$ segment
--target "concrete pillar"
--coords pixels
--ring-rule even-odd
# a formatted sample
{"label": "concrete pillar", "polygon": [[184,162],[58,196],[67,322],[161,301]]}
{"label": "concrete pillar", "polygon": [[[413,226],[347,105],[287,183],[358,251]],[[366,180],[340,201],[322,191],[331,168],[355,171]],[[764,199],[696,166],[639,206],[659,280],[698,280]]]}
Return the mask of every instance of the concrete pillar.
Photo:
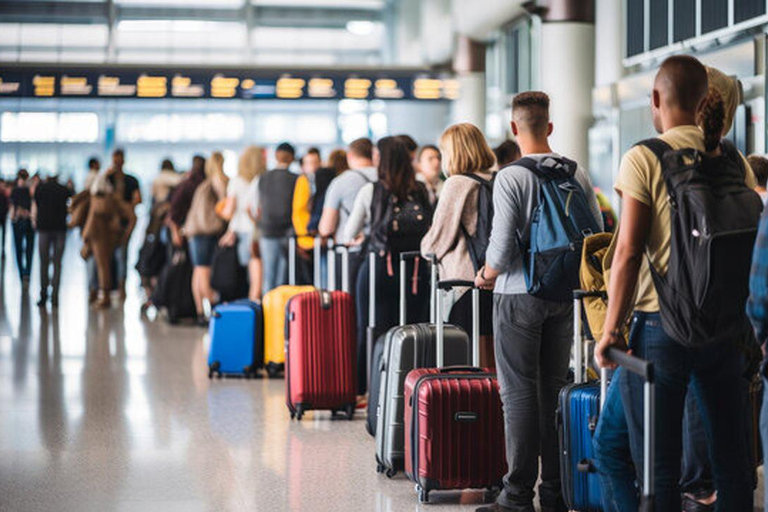
{"label": "concrete pillar", "polygon": [[485,131],[486,104],[485,69],[485,44],[470,39],[463,36],[458,39],[456,54],[454,61],[454,69],[459,86],[460,95],[458,99],[453,102],[451,116],[452,123],[469,122]]}
{"label": "concrete pillar", "polygon": [[586,166],[589,162],[588,141],[588,130],[592,121],[592,92],[595,76],[595,50],[594,3],[589,0],[550,0],[549,5],[543,9],[539,49],[539,82],[541,90],[549,94],[551,101],[551,116],[554,127],[551,143],[554,150]]}
{"label": "concrete pillar", "polygon": [[612,0],[596,0],[595,21],[595,63],[596,67],[595,84],[598,87],[609,85],[620,80],[623,72],[623,54],[624,48],[622,35],[623,19],[622,12],[623,2]]}

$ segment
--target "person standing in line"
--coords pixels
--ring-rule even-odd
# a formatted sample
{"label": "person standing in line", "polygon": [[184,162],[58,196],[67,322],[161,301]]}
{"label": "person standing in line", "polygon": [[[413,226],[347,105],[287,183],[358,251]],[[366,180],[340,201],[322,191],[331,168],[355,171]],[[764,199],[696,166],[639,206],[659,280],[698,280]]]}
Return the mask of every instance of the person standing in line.
{"label": "person standing in line", "polygon": [[20,169],[17,174],[16,181],[10,196],[10,216],[12,224],[17,264],[21,280],[24,287],[28,285],[30,276],[34,249],[35,232],[32,222],[32,197],[28,183],[30,173],[25,169]]}
{"label": "person standing in line", "polygon": [[506,140],[494,149],[494,153],[496,157],[498,168],[500,169],[521,158],[520,148],[516,142],[511,140]]}
{"label": "person standing in line", "polygon": [[766,190],[766,185],[768,182],[768,158],[754,153],[747,158],[749,164],[755,175],[757,183],[755,190],[760,196],[764,204],[768,201],[768,190]]}
{"label": "person standing in line", "polygon": [[263,268],[263,295],[276,287],[287,283],[288,265],[286,245],[287,237],[291,234],[292,226],[292,210],[294,190],[298,176],[288,169],[295,159],[295,149],[291,144],[284,142],[277,147],[275,153],[277,164],[275,169],[264,174],[259,181],[259,204],[258,225],[261,236],[259,243]]}
{"label": "person standing in line", "polygon": [[[469,123],[461,123],[450,127],[441,135],[440,146],[443,156],[442,164],[447,178],[442,189],[442,200],[437,203],[431,227],[421,242],[421,253],[426,256],[434,253],[438,262],[440,278],[444,280],[474,280],[477,269],[470,254],[468,238],[477,235],[479,208],[479,193],[482,186],[490,184],[493,177],[493,169],[496,163],[494,155],[479,128]],[[480,308],[481,318],[481,367],[494,367],[493,349],[492,292],[482,290]],[[461,327],[467,332],[472,332],[471,297],[468,289],[456,291],[448,322]],[[431,146],[424,146],[422,153]]]}
{"label": "person standing in line", "polygon": [[[540,475],[539,494],[542,512],[563,512],[567,510],[562,496],[557,429],[554,421],[560,390],[567,384],[570,354],[573,338],[573,309],[571,301],[557,302],[529,295],[523,268],[524,256],[515,235],[528,236],[538,202],[541,183],[532,171],[522,165],[509,165],[497,173],[493,192],[494,214],[489,245],[486,254],[486,264],[478,271],[475,282],[480,289],[494,289],[494,312],[493,316],[496,368],[504,411],[508,472],[503,479],[504,487],[493,506],[477,508],[478,511],[500,511],[533,512],[534,488]],[[522,155],[555,172],[574,165],[552,150],[548,139],[554,129],[549,116],[550,99],[544,92],[531,91],[515,95],[512,104],[512,130],[520,146]],[[596,226],[602,226],[602,218],[589,177],[584,169],[577,165],[574,177],[583,190]]]}
{"label": "person standing in line", "polygon": [[227,246],[237,245],[238,260],[240,265],[248,268],[249,282],[249,300],[254,301],[260,301],[262,291],[262,279],[261,260],[258,256],[258,250],[254,251],[254,243],[258,249],[258,236],[255,230],[255,217],[258,210],[258,185],[260,178],[266,171],[266,162],[263,148],[256,146],[248,146],[240,157],[238,168],[238,174],[230,180],[227,189],[228,202],[226,216],[231,218],[227,231],[220,241],[220,245]]}
{"label": "person standing in line", "polygon": [[190,170],[186,174],[184,179],[179,185],[171,194],[169,198],[170,204],[170,208],[166,223],[169,228],[171,235],[171,241],[173,246],[179,248],[184,247],[184,237],[182,233],[182,227],[186,221],[196,189],[204,181],[206,176],[205,172],[206,160],[202,155],[195,155],[192,160],[192,165]]}
{"label": "person standing in line", "polygon": [[[660,275],[666,275],[671,267],[672,213],[662,163],[646,144],[638,144],[624,155],[615,187],[623,202],[619,233],[612,265],[608,304],[602,337],[595,349],[595,356],[601,367],[614,367],[607,355],[608,347],[627,348],[627,341],[634,354],[654,363],[656,428],[663,434],[656,437],[655,466],[655,511],[670,512],[681,510],[680,479],[684,440],[683,423],[684,407],[689,389],[697,399],[701,423],[706,434],[717,493],[715,511],[753,511],[753,465],[746,434],[748,413],[744,355],[739,343],[749,335],[745,319],[734,318],[732,324],[722,327],[734,335],[733,342],[705,346],[697,349],[686,347],[671,337],[663,327],[661,317],[662,303],[659,298],[650,266]],[[703,65],[692,56],[675,56],[664,60],[656,76],[651,98],[651,109],[655,130],[662,135],[657,139],[675,150],[690,148],[712,157],[733,158],[743,171],[746,186],[755,188],[754,175],[743,157],[723,152],[721,142],[726,110],[723,95],[708,95],[710,79]],[[629,510],[639,506],[636,481],[642,467],[643,407],[643,384],[620,368],[609,387],[593,441],[595,463],[599,472],[604,496],[609,495],[611,510]],[[700,128],[697,124],[699,114],[711,110],[715,112]],[[632,314],[629,340],[624,339],[622,330]],[[634,466],[628,463],[627,455],[631,455]],[[723,300],[739,300],[735,296]]]}
{"label": "person standing in line", "polygon": [[214,304],[216,300],[214,291],[211,287],[211,267],[215,250],[220,238],[224,233],[227,227],[226,223],[216,212],[216,206],[218,202],[226,197],[227,186],[228,180],[223,169],[224,159],[221,152],[215,151],[205,163],[205,179],[196,189],[182,231],[189,241],[189,250],[191,262],[193,266],[192,289],[198,316],[201,325],[208,325],[204,301]]}
{"label": "person standing in line", "polygon": [[[108,179],[113,188],[115,193],[125,202],[129,204],[133,209],[142,202],[142,197],[138,179],[131,175],[124,172],[124,166],[125,154],[123,149],[116,149],[112,155],[112,165],[108,172]],[[125,244],[118,246],[115,250],[115,254],[117,277],[116,275],[118,289],[121,300],[124,300],[126,292],[125,286],[125,282],[127,275],[128,256],[127,247],[130,240],[130,236],[124,240]],[[123,227],[127,227],[126,223]]]}
{"label": "person standing in line", "polygon": [[335,149],[329,154],[328,158],[327,167],[333,169],[335,177],[350,169],[349,165],[346,151],[343,149]]}
{"label": "person standing in line", "polygon": [[417,180],[425,184],[429,195],[430,203],[434,206],[437,202],[443,187],[443,182],[441,169],[442,156],[439,148],[433,145],[425,145],[420,148],[417,158],[418,167],[417,176]]}
{"label": "person standing in line", "polygon": [[293,194],[292,213],[293,230],[297,238],[297,285],[308,285],[313,283],[314,240],[309,228],[314,197],[317,190],[317,174],[321,167],[322,161],[318,148],[311,147],[301,160],[302,174],[297,178]]}
{"label": "person standing in line", "polygon": [[165,203],[168,201],[170,194],[184,179],[184,174],[176,171],[172,161],[169,158],[162,161],[160,171],[152,183],[152,207],[159,204]]}
{"label": "person standing in line", "polygon": [[[38,303],[38,307],[44,307],[49,297],[53,308],[57,308],[60,284],[62,259],[66,243],[67,225],[67,203],[72,194],[68,188],[60,183],[56,175],[51,175],[36,188],[34,196],[35,206],[35,222],[38,233],[38,240],[40,264],[40,295]],[[53,265],[53,275],[50,279],[50,265]],[[51,294],[47,294],[50,282]]]}

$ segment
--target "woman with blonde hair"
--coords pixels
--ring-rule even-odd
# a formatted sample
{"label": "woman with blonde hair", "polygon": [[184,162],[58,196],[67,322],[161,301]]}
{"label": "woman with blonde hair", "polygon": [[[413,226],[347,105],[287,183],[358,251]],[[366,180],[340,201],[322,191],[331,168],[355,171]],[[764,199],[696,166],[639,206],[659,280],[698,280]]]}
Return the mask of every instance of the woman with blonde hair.
{"label": "woman with blonde hair", "polygon": [[222,153],[217,151],[205,162],[205,180],[196,188],[182,231],[189,241],[189,254],[193,266],[192,287],[197,313],[201,323],[207,323],[205,317],[203,306],[203,301],[215,302],[215,296],[210,284],[211,266],[214,252],[220,237],[226,229],[226,221],[216,213],[216,205],[221,199],[225,198],[228,180],[223,170],[224,159]]}
{"label": "woman with blonde hair", "polygon": [[[452,280],[457,279],[473,281],[478,269],[471,256],[468,239],[475,236],[478,225],[479,192],[482,186],[491,187],[496,160],[481,131],[471,123],[461,123],[449,127],[442,135],[439,144],[442,157],[442,169],[447,178],[442,188],[440,200],[436,207],[431,228],[421,242],[422,255],[434,254],[438,261],[441,279]],[[490,367],[494,366],[492,328],[492,296],[490,292],[481,291],[481,365]],[[471,332],[471,294],[464,289],[457,291],[448,321]]]}
{"label": "woman with blonde hair", "polygon": [[246,148],[240,157],[237,174],[229,183],[227,193],[227,203],[225,218],[230,218],[228,230],[218,243],[223,246],[237,245],[238,259],[241,266],[247,266],[249,278],[249,300],[258,301],[261,297],[262,269],[260,256],[258,248],[258,235],[255,222],[258,208],[258,184],[260,176],[266,172],[266,162],[264,149],[258,146],[253,145]]}

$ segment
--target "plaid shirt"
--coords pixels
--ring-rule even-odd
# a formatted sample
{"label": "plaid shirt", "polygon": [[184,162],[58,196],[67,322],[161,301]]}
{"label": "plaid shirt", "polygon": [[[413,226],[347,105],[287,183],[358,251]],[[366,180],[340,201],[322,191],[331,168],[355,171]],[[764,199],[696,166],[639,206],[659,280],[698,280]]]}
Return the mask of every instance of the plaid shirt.
{"label": "plaid shirt", "polygon": [[747,303],[747,313],[755,330],[758,343],[763,344],[768,337],[768,210],[766,208],[760,222],[753,255],[750,279],[750,296]]}

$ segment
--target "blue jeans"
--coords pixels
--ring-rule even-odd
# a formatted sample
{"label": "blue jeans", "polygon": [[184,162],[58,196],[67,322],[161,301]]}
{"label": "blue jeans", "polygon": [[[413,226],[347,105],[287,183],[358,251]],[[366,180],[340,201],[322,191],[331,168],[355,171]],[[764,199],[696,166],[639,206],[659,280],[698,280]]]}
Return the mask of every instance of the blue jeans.
{"label": "blue jeans", "polygon": [[[663,331],[659,313],[635,313],[630,336],[630,345],[637,356],[654,362],[656,379],[656,421],[655,482],[656,512],[677,511],[681,509],[679,483],[683,445],[683,412],[689,386],[699,406],[702,424],[710,451],[718,498],[717,511],[747,511],[753,509],[753,473],[748,431],[748,389],[743,375],[744,365],[743,356],[733,343],[693,350],[686,348],[673,340]],[[616,387],[620,390],[631,454],[636,468],[642,468],[643,416],[643,386],[640,377],[621,371],[621,376],[614,380],[600,423],[618,423]],[[618,510],[637,510],[636,492],[630,491],[633,478],[626,471],[614,472],[618,467],[617,456],[625,456],[627,451],[611,454],[611,443],[617,441],[614,434],[606,434],[610,427],[598,427],[595,440],[597,464],[601,472],[601,481],[606,481]]]}
{"label": "blue jeans", "polygon": [[125,282],[127,276],[128,254],[127,246],[120,246],[115,249],[114,256],[116,273],[115,277],[117,285],[120,285]]}
{"label": "blue jeans", "polygon": [[287,261],[286,244],[284,238],[276,238],[262,237],[259,241],[263,271],[263,281],[262,290],[264,294],[277,287],[287,283]]}

